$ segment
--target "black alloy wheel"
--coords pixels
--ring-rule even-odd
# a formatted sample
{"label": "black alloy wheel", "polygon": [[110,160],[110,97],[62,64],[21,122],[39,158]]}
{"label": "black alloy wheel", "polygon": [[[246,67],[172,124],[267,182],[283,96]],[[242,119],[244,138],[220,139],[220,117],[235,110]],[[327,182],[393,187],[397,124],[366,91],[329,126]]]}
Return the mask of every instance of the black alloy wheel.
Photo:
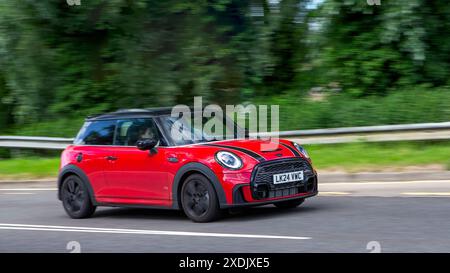
{"label": "black alloy wheel", "polygon": [[85,185],[79,177],[73,175],[66,178],[63,182],[61,189],[61,197],[65,211],[70,217],[75,219],[84,218],[90,217],[95,211],[96,207],[92,205],[89,194]]}
{"label": "black alloy wheel", "polygon": [[195,222],[209,222],[218,218],[221,214],[218,199],[214,188],[208,179],[202,175],[198,174],[190,175],[183,184],[181,192],[182,200],[182,206],[185,213],[189,218]]}

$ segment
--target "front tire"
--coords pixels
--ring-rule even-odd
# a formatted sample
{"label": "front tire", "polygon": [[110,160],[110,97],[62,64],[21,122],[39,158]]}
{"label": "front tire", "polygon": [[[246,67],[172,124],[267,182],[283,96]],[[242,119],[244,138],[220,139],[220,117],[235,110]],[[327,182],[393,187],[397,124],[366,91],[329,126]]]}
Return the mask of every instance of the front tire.
{"label": "front tire", "polygon": [[194,222],[209,222],[217,219],[221,216],[222,212],[220,208],[218,198],[214,188],[209,180],[205,176],[198,174],[193,174],[187,178],[183,184],[181,191],[181,202],[184,213]]}
{"label": "front tire", "polygon": [[290,209],[295,208],[301,205],[304,201],[304,199],[295,199],[297,200],[282,201],[274,204],[277,208],[284,209]]}
{"label": "front tire", "polygon": [[61,187],[61,197],[64,208],[66,212],[70,217],[75,219],[86,218],[90,217],[95,212],[96,208],[92,203],[90,197],[89,193],[87,188],[81,179],[77,176],[71,175],[64,180]]}

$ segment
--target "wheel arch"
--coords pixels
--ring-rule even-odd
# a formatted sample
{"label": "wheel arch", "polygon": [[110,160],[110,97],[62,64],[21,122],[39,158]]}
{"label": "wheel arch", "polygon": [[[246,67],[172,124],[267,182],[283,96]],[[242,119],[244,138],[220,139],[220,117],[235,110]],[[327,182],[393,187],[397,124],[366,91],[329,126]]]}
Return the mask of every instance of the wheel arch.
{"label": "wheel arch", "polygon": [[58,199],[61,200],[61,187],[64,180],[69,176],[74,175],[78,177],[86,187],[88,189],[89,195],[90,198],[93,205],[97,205],[97,203],[95,199],[94,192],[88,177],[87,176],[80,168],[74,165],[70,164],[62,168],[59,174],[57,184],[58,194]]}
{"label": "wheel arch", "polygon": [[225,193],[221,184],[219,180],[213,171],[207,166],[201,163],[197,162],[192,162],[185,165],[179,169],[175,176],[172,187],[172,197],[173,205],[172,205],[174,209],[180,209],[181,205],[180,194],[182,185],[186,178],[191,175],[196,173],[204,175],[212,184],[216,192],[219,202],[220,207],[223,207],[227,205]]}

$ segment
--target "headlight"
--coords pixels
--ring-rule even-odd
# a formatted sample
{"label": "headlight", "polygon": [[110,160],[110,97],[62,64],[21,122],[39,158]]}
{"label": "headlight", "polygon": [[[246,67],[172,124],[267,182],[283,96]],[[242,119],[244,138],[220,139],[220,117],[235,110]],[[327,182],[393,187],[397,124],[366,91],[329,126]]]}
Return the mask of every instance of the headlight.
{"label": "headlight", "polygon": [[306,149],[305,149],[300,145],[298,143],[292,142],[293,144],[296,148],[304,157],[309,159],[310,158],[308,153],[307,153]]}
{"label": "headlight", "polygon": [[215,158],[218,163],[223,166],[230,169],[236,170],[241,168],[242,166],[242,160],[236,155],[230,152],[226,151],[220,151],[216,153]]}

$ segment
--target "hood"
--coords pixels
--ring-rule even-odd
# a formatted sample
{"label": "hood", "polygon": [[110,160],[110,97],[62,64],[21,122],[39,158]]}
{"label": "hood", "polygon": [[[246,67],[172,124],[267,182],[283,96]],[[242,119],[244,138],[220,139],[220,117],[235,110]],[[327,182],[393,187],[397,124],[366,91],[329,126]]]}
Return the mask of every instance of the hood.
{"label": "hood", "polygon": [[253,158],[258,161],[270,160],[298,156],[302,156],[293,145],[288,141],[276,139],[267,140],[255,139],[239,139],[237,140],[229,140],[209,142],[201,145],[237,151],[241,152]]}

